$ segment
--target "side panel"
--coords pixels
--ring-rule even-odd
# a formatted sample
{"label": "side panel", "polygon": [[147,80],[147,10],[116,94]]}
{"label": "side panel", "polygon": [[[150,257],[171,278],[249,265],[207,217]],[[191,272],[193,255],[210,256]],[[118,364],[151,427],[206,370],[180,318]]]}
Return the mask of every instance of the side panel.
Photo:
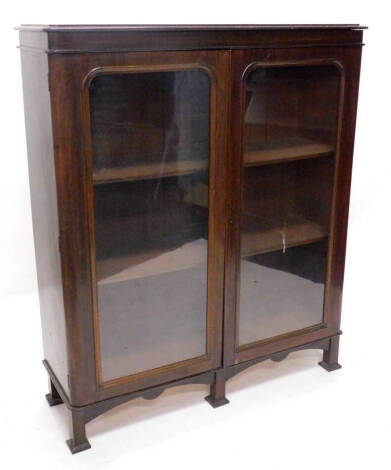
{"label": "side panel", "polygon": [[58,213],[57,206],[56,181],[54,163],[51,114],[48,75],[48,57],[45,53],[27,50],[22,50],[21,55],[27,144],[32,213],[38,282],[45,358],[65,390],[69,393],[65,318],[59,246]]}

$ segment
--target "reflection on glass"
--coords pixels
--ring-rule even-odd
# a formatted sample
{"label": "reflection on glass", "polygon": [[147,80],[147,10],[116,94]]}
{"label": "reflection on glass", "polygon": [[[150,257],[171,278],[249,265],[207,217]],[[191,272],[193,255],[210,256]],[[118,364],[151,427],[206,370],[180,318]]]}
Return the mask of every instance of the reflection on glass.
{"label": "reflection on glass", "polygon": [[104,381],[156,368],[206,354],[208,199],[209,122],[209,79],[203,71],[192,71],[131,73],[100,75],[93,80],[90,90],[93,164],[96,261],[102,376]]}
{"label": "reflection on glass", "polygon": [[291,332],[321,323],[323,318],[323,306],[335,148],[339,83],[339,70],[333,66],[285,66],[281,67],[265,67],[255,69],[247,76],[244,133],[244,169],[241,223],[241,253],[239,329],[238,342],[240,346]]}

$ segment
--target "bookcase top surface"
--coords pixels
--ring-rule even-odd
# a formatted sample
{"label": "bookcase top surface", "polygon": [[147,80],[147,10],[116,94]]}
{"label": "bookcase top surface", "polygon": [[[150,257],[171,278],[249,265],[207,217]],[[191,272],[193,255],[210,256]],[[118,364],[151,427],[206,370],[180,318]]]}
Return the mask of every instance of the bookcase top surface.
{"label": "bookcase top surface", "polygon": [[362,45],[363,26],[356,24],[343,24],[247,25],[103,25],[25,25],[18,26],[21,49],[39,50],[50,54],[69,53],[108,52],[157,51],[235,49],[267,47],[290,47],[300,45],[307,47],[313,46],[350,45]]}
{"label": "bookcase top surface", "polygon": [[89,24],[79,25],[75,24],[69,25],[64,24],[60,25],[55,25],[49,24],[45,25],[37,24],[23,24],[15,29],[21,30],[42,31],[69,32],[74,31],[92,32],[103,31],[189,31],[234,30],[323,30],[338,29],[349,30],[366,29],[366,27],[358,24],[239,24],[167,24],[154,24],[132,25],[119,24],[105,25]]}

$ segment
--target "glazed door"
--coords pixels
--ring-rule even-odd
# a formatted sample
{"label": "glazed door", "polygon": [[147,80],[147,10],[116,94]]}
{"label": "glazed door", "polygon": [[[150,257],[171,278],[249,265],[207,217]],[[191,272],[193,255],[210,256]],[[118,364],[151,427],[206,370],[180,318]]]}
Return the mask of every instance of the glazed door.
{"label": "glazed door", "polygon": [[86,81],[85,94],[90,140],[90,156],[88,170],[90,184],[91,248],[94,306],[95,351],[98,387],[112,389],[127,386],[126,390],[153,385],[199,373],[221,365],[224,235],[224,192],[216,193],[218,177],[220,186],[224,179],[223,119],[218,121],[217,116],[226,116],[223,88],[226,80],[227,56],[224,52],[129,54],[127,63],[115,66],[103,66],[93,70]]}
{"label": "glazed door", "polygon": [[[230,254],[227,272],[227,292],[234,292],[226,300],[226,365],[304,344],[339,332],[338,306],[332,304],[336,297],[330,288],[330,280],[338,268],[332,256],[336,231],[334,216],[334,210],[337,194],[341,115],[343,104],[344,73],[343,68],[344,53],[336,51],[310,50],[304,53],[293,49],[269,51],[238,51],[233,53],[233,69],[234,105],[237,115],[231,118],[234,139],[232,157],[232,229],[230,233]],[[341,233],[347,232],[341,220]]]}

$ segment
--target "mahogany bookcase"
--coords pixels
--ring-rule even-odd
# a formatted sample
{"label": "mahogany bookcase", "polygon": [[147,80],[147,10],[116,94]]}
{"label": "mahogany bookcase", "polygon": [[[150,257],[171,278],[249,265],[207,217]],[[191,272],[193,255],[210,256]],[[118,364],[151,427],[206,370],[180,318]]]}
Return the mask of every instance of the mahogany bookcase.
{"label": "mahogany bookcase", "polygon": [[279,361],[292,351],[309,348],[323,349],[322,367],[329,371],[338,369],[341,305],[351,174],[363,31],[360,25],[141,25],[24,25],[19,27],[33,220],[46,369],[50,379],[49,405],[65,403],[72,417],[72,438],[67,442],[73,453],[90,448],[84,425],[110,408],[137,397],[152,399],[169,387],[192,383],[210,384],[210,394],[206,399],[214,408],[226,403],[225,382],[235,374],[266,358]]}

